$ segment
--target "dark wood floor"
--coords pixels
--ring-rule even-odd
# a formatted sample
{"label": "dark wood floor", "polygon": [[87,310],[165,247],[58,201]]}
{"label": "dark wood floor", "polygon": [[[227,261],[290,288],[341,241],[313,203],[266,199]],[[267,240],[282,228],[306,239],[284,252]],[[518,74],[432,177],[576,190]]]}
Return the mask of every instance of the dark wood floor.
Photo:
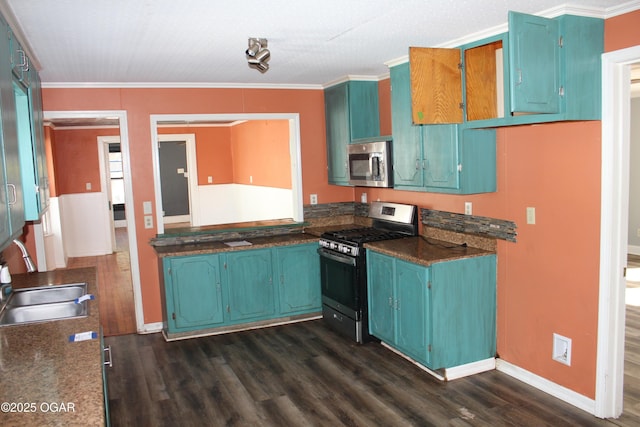
{"label": "dark wood floor", "polygon": [[[128,269],[128,252],[125,264],[119,256],[74,258],[70,266],[95,265],[98,269],[100,293],[107,295],[107,307],[100,306],[104,326],[111,328],[106,343],[112,346],[113,367],[108,370],[111,415],[113,426],[211,425],[265,426],[374,426],[420,425],[483,426],[636,426],[640,425],[640,307],[627,306],[624,414],[617,420],[601,420],[497,371],[488,372],[448,383],[441,383],[413,365],[376,343],[356,345],[325,328],[321,320],[232,334],[166,343],[160,334],[136,335],[131,295],[108,288],[110,283],[127,281],[122,276]],[[122,316],[123,309],[131,314]]]}
{"label": "dark wood floor", "polygon": [[629,413],[617,420],[601,420],[497,371],[493,371],[445,383],[439,382],[419,368],[376,343],[357,345],[327,329],[320,320],[258,330],[166,343],[160,334],[119,336],[106,339],[111,346],[114,363],[108,374],[111,415],[113,426],[141,425],[280,426],[400,426],[404,425],[435,426],[583,426],[640,425],[640,417]]}

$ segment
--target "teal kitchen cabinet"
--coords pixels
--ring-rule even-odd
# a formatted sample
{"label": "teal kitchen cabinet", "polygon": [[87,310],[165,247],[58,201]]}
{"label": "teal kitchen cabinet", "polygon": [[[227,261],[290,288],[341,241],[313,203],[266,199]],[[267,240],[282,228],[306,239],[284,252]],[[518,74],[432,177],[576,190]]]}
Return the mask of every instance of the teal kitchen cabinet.
{"label": "teal kitchen cabinet", "polygon": [[604,50],[604,23],[602,19],[570,15],[564,15],[551,19],[509,11],[509,32],[464,45],[456,49],[410,48],[412,119],[415,124],[440,124],[463,123],[470,127],[492,127],[571,120],[599,120],[601,115],[601,56]]}
{"label": "teal kitchen cabinet", "polygon": [[448,193],[455,194],[470,194],[496,191],[496,134],[494,129],[469,129],[462,125],[453,124],[431,125],[413,125],[410,103],[410,91],[409,64],[405,63],[390,68],[391,84],[392,130],[393,136],[394,188],[398,189]]}
{"label": "teal kitchen cabinet", "polygon": [[227,294],[227,310],[230,321],[234,322],[252,320],[260,320],[272,317],[275,313],[272,255],[271,248],[256,249],[236,251],[225,253],[224,270],[223,277]]}
{"label": "teal kitchen cabinet", "polygon": [[454,367],[495,357],[496,341],[496,259],[495,254],[435,263],[428,267],[367,250],[369,322],[370,332],[387,344],[427,367],[434,370]]}
{"label": "teal kitchen cabinet", "polygon": [[164,280],[167,326],[169,332],[179,332],[214,327],[223,323],[224,315],[221,287],[221,278],[219,262],[219,256],[214,254],[168,257],[163,259],[163,274]]}
{"label": "teal kitchen cabinet", "polygon": [[379,136],[380,132],[378,102],[378,86],[376,81],[347,81],[328,88],[324,90],[325,103],[326,137],[328,180],[330,184],[343,185],[348,185],[347,147],[353,140]]}
{"label": "teal kitchen cabinet", "polygon": [[428,346],[430,342],[429,303],[428,281],[429,269],[372,251],[367,251],[368,279],[369,326],[371,334],[416,360],[426,366],[430,365]]}
{"label": "teal kitchen cabinet", "polygon": [[0,179],[0,191],[4,194],[0,195],[0,247],[21,233],[25,223],[24,204],[21,179],[20,162],[18,143],[18,134],[12,72],[10,58],[10,32],[6,23],[0,18],[0,29],[5,36],[0,38],[0,58],[4,58],[0,63],[0,117],[2,122],[0,136],[1,140]]}
{"label": "teal kitchen cabinet", "polygon": [[274,253],[276,277],[278,277],[278,292],[279,314],[284,315],[291,315],[321,311],[320,261],[317,252],[318,244],[314,243],[277,247],[273,249]]}
{"label": "teal kitchen cabinet", "polygon": [[396,333],[395,328],[396,324],[395,293],[394,287],[395,279],[395,260],[391,257],[371,251],[367,251],[368,306],[369,316],[369,324],[370,334],[388,343],[392,343],[396,341]]}

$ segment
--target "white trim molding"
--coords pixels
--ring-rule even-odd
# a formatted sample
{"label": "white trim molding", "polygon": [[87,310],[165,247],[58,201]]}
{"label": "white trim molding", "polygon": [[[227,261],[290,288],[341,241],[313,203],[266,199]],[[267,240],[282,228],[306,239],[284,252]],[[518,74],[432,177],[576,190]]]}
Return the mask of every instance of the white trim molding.
{"label": "white trim molding", "polygon": [[594,415],[595,401],[587,397],[524,369],[505,361],[501,359],[496,359],[496,370],[497,370],[536,388],[557,398],[581,409]]}
{"label": "white trim molding", "polygon": [[602,56],[602,84],[601,199],[600,252],[599,303],[596,374],[596,398],[595,415],[602,418],[618,417],[622,413],[623,397],[625,315],[625,287],[624,268],[626,264],[628,245],[630,120],[630,65],[640,61],[640,45],[607,53]]}

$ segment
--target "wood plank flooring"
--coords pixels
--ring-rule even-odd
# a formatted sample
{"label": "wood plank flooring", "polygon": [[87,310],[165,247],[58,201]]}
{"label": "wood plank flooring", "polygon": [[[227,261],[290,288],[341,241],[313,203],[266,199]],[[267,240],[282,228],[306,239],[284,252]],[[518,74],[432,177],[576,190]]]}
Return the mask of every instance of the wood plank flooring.
{"label": "wood plank flooring", "polygon": [[[633,410],[617,420],[602,420],[497,371],[492,371],[446,383],[438,381],[417,367],[377,343],[358,345],[327,329],[321,320],[300,323],[245,332],[166,343],[160,334],[110,337],[105,341],[112,346],[114,365],[108,372],[110,408],[113,426],[139,425],[158,426],[168,425],[250,426],[478,426],[640,426],[640,418]],[[638,405],[638,395],[634,389],[624,405]],[[640,309],[634,315],[640,317]]]}
{"label": "wood plank flooring", "polygon": [[96,267],[97,272],[98,298],[101,322],[105,336],[110,336],[136,333],[137,331],[131,275],[127,236],[126,228],[116,228],[116,251],[112,255],[68,258],[67,268]]}
{"label": "wood plank flooring", "polygon": [[[113,256],[70,258],[69,268],[91,265],[97,267],[101,316],[115,364],[108,372],[112,426],[210,425],[263,426],[399,426],[403,425],[498,426],[640,426],[640,307],[627,306],[624,411],[619,419],[601,420],[497,371],[489,372],[447,383],[440,383],[418,368],[376,343],[357,345],[328,330],[320,320],[253,331],[167,343],[160,334],[136,335],[128,256],[125,247]],[[629,267],[640,267],[640,259],[630,258]],[[120,234],[119,243],[126,246],[126,234]]]}

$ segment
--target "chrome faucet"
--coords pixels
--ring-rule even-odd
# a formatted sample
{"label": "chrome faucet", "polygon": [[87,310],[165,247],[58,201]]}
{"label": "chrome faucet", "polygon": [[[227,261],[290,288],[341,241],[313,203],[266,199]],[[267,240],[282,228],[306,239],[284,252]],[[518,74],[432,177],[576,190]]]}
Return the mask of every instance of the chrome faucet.
{"label": "chrome faucet", "polygon": [[12,240],[20,249],[22,253],[23,259],[28,273],[31,273],[37,271],[35,264],[31,258],[24,244],[24,243],[17,239]]}

